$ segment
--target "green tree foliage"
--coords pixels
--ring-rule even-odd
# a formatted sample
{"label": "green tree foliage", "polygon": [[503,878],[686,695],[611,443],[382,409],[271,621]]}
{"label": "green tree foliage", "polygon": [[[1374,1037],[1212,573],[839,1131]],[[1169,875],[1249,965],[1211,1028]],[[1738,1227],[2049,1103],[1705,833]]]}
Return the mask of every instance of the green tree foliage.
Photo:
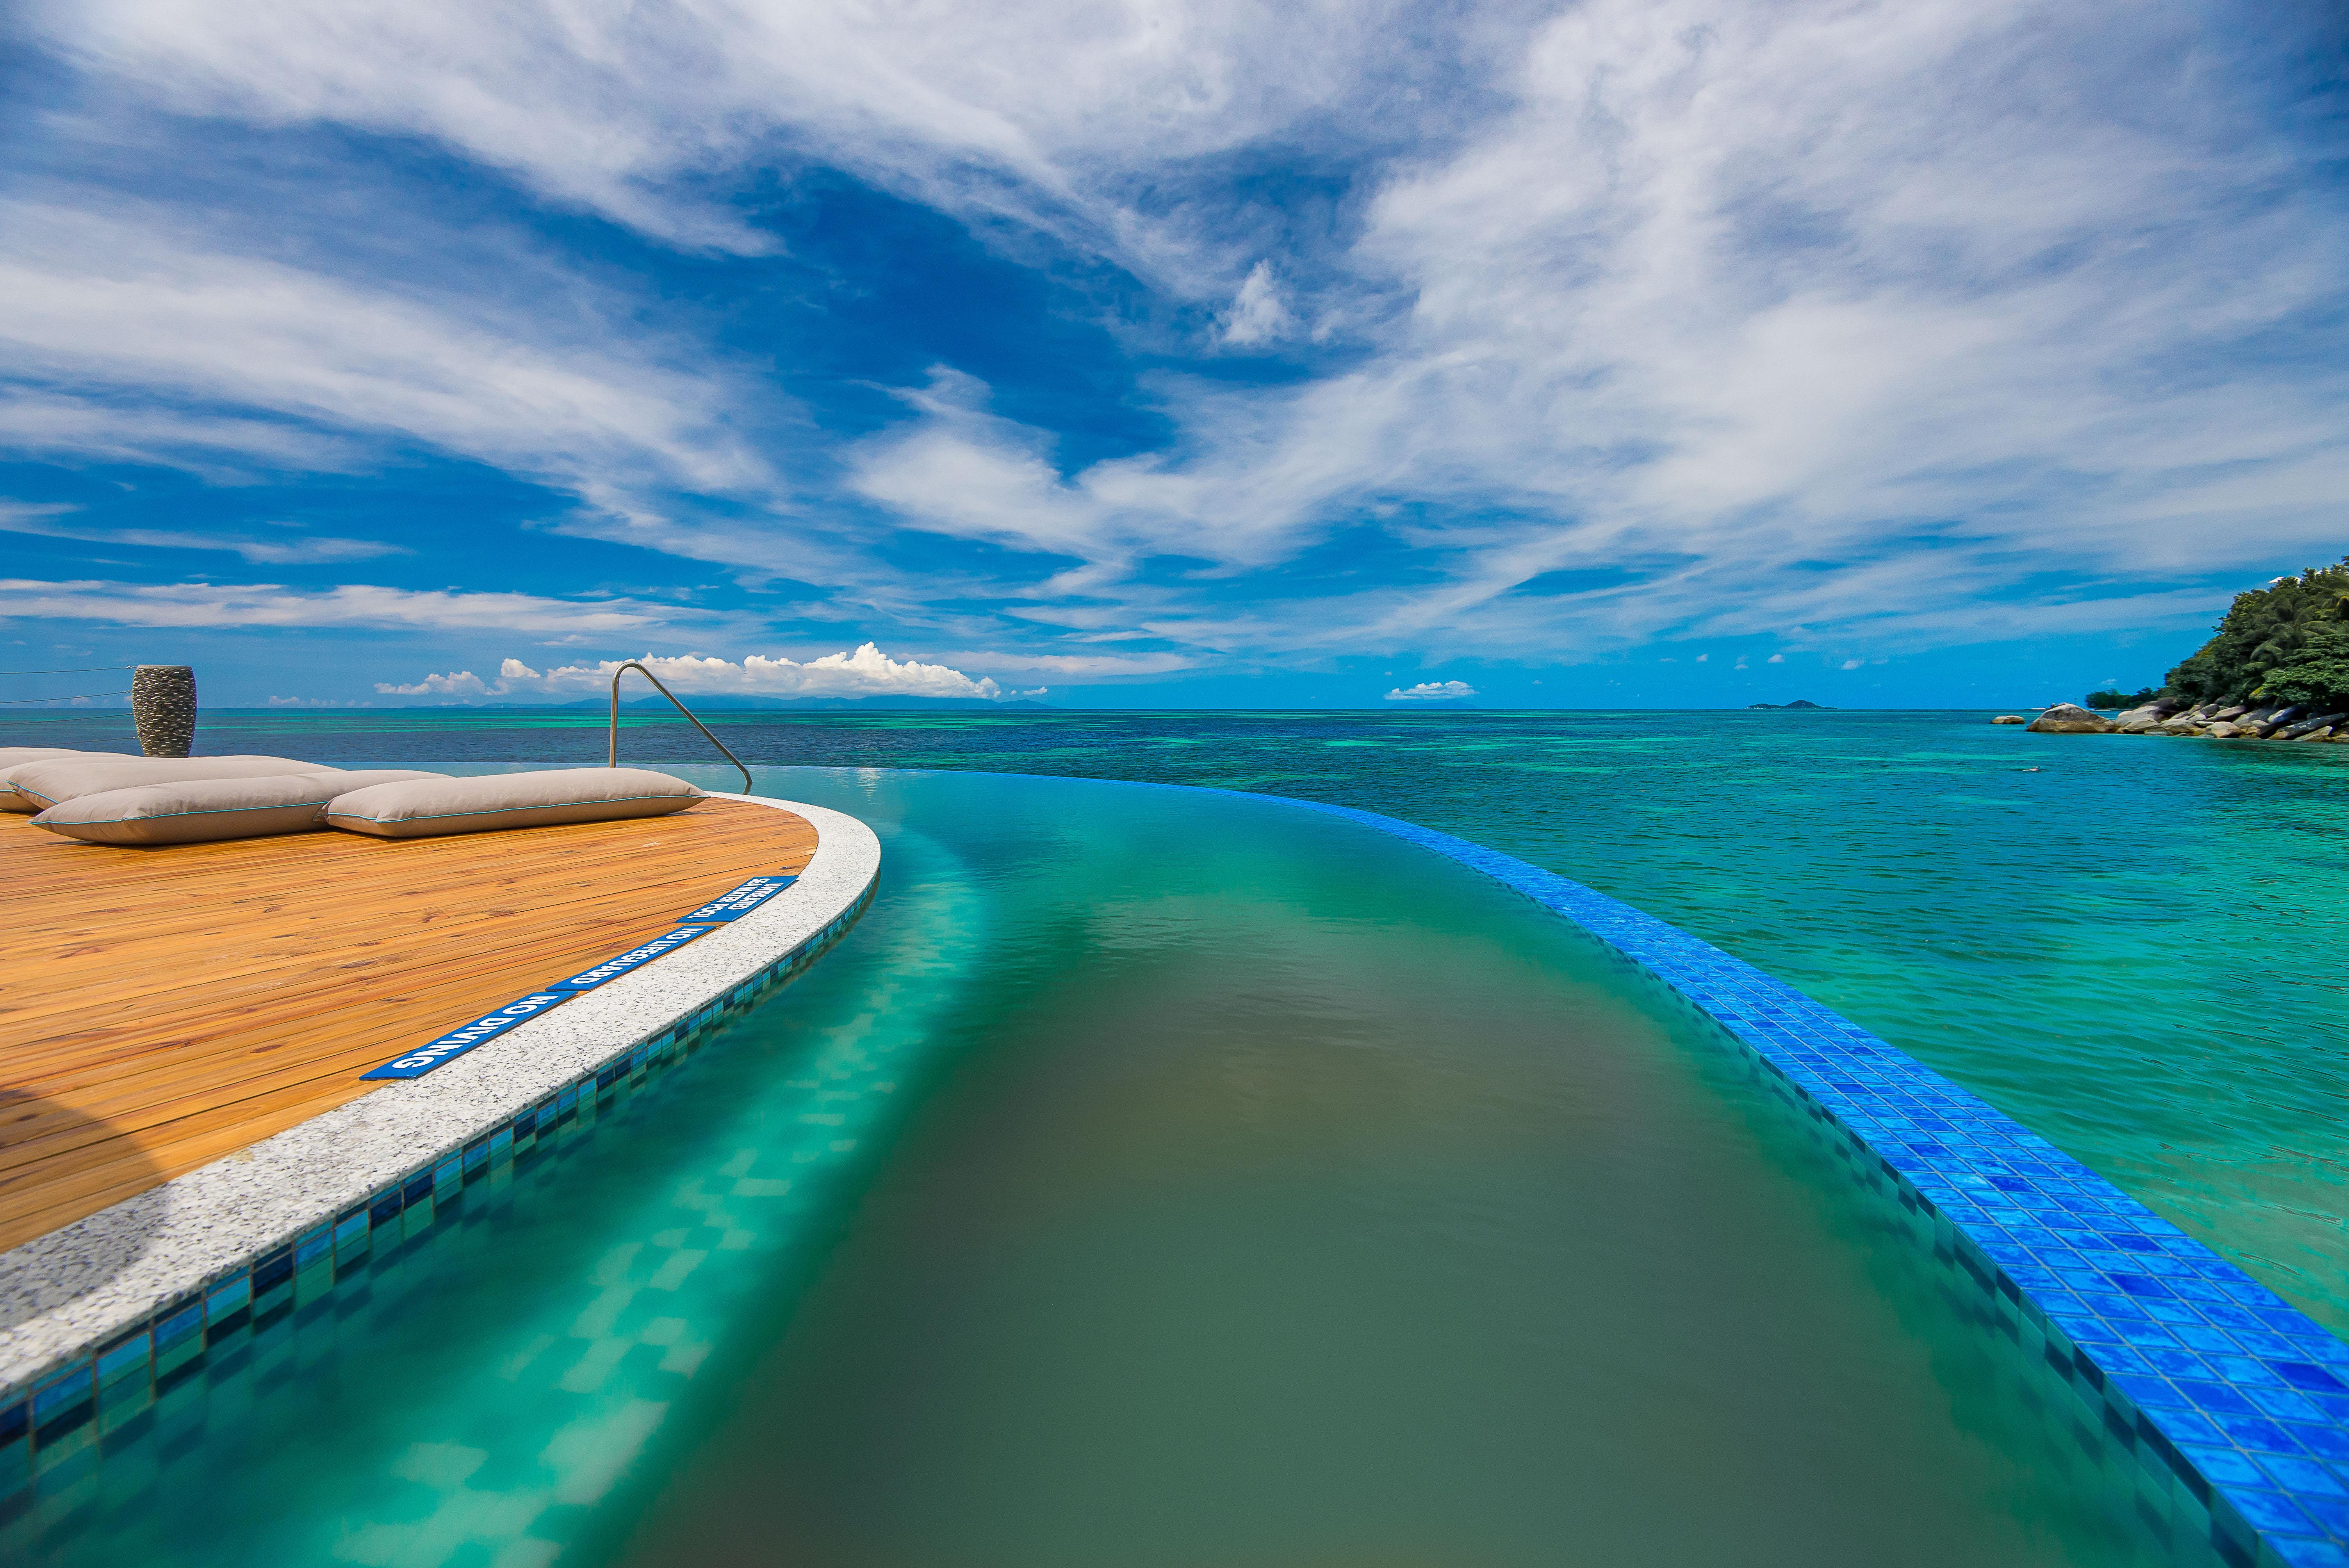
{"label": "green tree foliage", "polygon": [[2116,709],[2133,708],[2153,701],[2160,695],[2155,688],[2146,687],[2132,695],[2114,690],[2101,690],[2089,693],[2083,700],[2082,706],[2093,709]]}
{"label": "green tree foliage", "polygon": [[2264,699],[2349,707],[2349,556],[2339,565],[2315,569],[2238,595],[2212,639],[2168,674],[2169,687],[2198,702]]}
{"label": "green tree foliage", "polygon": [[2314,711],[2331,712],[2349,710],[2349,622],[2319,624],[2308,628],[2301,652],[2290,663],[2268,673],[2261,695],[2278,700],[2305,705]]}

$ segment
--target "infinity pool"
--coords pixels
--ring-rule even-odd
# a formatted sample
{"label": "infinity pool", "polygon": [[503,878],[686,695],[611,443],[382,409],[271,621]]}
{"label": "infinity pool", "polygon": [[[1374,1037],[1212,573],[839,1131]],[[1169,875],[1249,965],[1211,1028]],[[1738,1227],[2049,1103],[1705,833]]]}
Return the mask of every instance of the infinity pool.
{"label": "infinity pool", "polygon": [[2148,1560],[2092,1472],[1919,1257],[1719,1037],[1625,974],[1575,929],[1464,868],[1362,828],[1272,802],[1111,782],[773,768],[761,790],[854,812],[882,833],[886,859],[871,913],[818,966],[654,1088],[464,1204],[358,1285],[304,1311],[58,1469],[0,1537],[0,1559],[76,1564],[770,1564],[821,1568],[1480,1568],[1486,1564],[2105,1564]]}

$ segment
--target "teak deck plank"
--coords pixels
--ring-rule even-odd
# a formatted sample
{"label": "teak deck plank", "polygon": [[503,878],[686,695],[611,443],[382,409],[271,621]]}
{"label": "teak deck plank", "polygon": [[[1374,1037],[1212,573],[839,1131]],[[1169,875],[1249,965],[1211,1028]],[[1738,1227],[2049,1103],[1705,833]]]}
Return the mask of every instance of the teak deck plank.
{"label": "teak deck plank", "polygon": [[714,799],[673,817],[409,841],[383,841],[335,831],[140,851],[80,844],[31,828],[25,815],[0,814],[0,882],[8,915],[0,924],[0,1249],[11,1247],[285,1130],[378,1087],[357,1076],[409,1046],[654,936],[678,914],[753,874],[799,872],[813,853],[815,831],[803,819],[762,807]]}

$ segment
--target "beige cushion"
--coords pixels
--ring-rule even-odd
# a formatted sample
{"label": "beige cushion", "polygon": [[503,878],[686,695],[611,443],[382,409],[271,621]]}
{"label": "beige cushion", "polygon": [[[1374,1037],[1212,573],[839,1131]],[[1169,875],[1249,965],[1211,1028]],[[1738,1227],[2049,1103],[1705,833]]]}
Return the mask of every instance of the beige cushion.
{"label": "beige cushion", "polygon": [[111,753],[89,753],[72,748],[59,748],[0,747],[0,769],[5,769],[22,763],[61,757],[87,757],[93,756],[112,757],[129,755]]}
{"label": "beige cushion", "polygon": [[403,769],[374,769],[345,770],[326,769],[305,769],[305,776],[321,779],[335,786],[336,794],[348,793],[379,784],[413,780],[447,779],[449,775],[425,770]]}
{"label": "beige cushion", "polygon": [[264,755],[188,758],[67,757],[16,765],[0,776],[38,810],[87,795],[149,785],[214,779],[313,774],[327,771],[316,764]]}
{"label": "beige cushion", "polygon": [[329,804],[325,816],[329,826],[389,838],[413,838],[492,830],[662,815],[687,809],[704,798],[703,792],[671,776],[640,769],[594,768],[377,785],[339,796]]}
{"label": "beige cushion", "polygon": [[340,788],[340,774],[314,774],[171,782],[79,795],[35,815],[31,825],[78,840],[105,844],[147,846],[204,841],[305,831],[322,827],[321,810]]}
{"label": "beige cushion", "polygon": [[144,846],[222,841],[324,829],[323,809],[336,795],[379,784],[447,777],[422,770],[327,770],[300,774],[174,782],[82,795],[43,810],[31,824],[76,839],[107,844]]}
{"label": "beige cushion", "polygon": [[6,781],[7,771],[19,765],[61,758],[74,758],[87,759],[128,758],[129,754],[80,751],[65,748],[0,748],[0,811],[35,812],[42,809],[40,804],[19,796]]}

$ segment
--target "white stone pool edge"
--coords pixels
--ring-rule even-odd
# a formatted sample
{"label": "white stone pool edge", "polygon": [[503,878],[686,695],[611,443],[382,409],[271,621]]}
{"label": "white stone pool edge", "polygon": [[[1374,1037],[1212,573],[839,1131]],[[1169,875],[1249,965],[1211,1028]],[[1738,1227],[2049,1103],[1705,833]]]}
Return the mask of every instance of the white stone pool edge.
{"label": "white stone pool edge", "polygon": [[798,802],[711,791],[712,796],[797,813],[817,830],[817,850],[795,883],[747,916],[473,1049],[421,1078],[390,1082],[355,1101],[0,1254],[0,1408],[166,1305],[190,1296],[325,1223],[408,1173],[443,1161],[555,1092],[665,1033],[785,960],[856,907],[878,877],[880,841],[866,823],[839,811]]}

